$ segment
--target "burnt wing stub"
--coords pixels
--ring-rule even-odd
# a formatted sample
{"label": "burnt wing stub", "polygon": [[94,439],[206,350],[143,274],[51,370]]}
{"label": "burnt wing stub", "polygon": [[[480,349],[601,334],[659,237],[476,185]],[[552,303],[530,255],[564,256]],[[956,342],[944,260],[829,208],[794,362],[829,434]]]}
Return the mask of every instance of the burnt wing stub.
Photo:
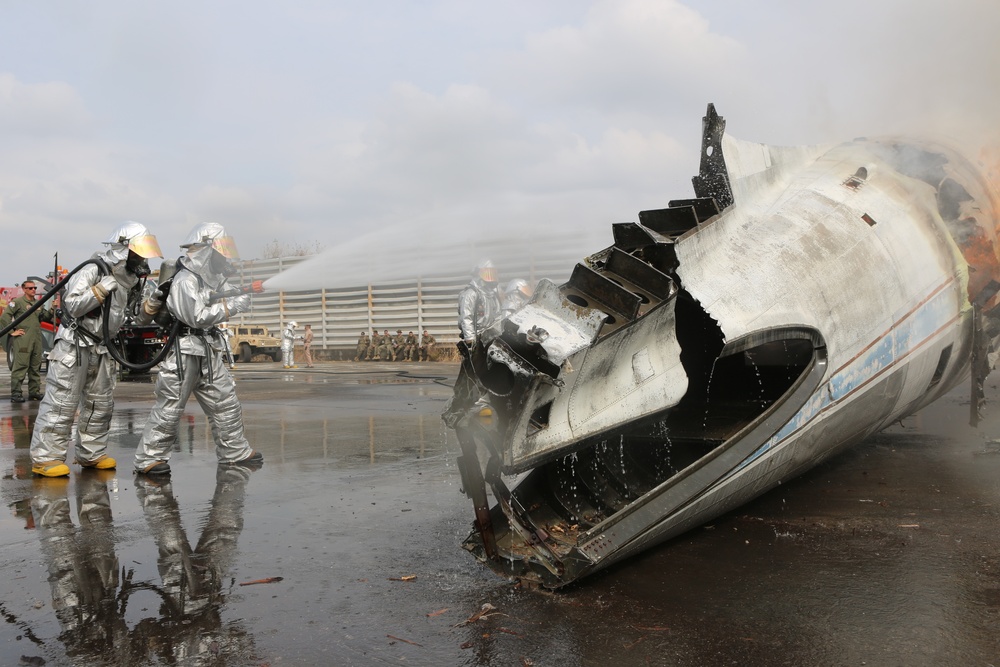
{"label": "burnt wing stub", "polygon": [[700,198],[714,198],[723,210],[735,202],[722,149],[722,139],[725,129],[725,120],[717,114],[713,103],[709,103],[706,115],[703,119],[703,135],[699,173],[692,180],[696,195]]}

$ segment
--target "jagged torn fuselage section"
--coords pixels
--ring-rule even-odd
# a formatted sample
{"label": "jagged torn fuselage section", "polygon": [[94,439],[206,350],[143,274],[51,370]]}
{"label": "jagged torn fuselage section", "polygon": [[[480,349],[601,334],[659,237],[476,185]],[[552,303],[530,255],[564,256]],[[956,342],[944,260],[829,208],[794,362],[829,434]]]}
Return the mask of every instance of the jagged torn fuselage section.
{"label": "jagged torn fuselage section", "polygon": [[[462,483],[476,504],[476,529],[465,546],[498,571],[558,587],[712,519],[934,400],[968,376],[977,354],[990,348],[996,290],[996,189],[973,166],[945,148],[904,140],[858,140],[834,147],[777,148],[737,141],[724,135],[724,123],[711,106],[705,119],[701,170],[694,180],[697,197],[639,214],[639,222],[613,225],[614,245],[583,260],[563,286],[541,281],[531,302],[505,320],[468,355],[461,372],[486,394],[491,411],[471,399],[456,428],[462,447]],[[525,472],[514,489],[508,489],[505,478]],[[490,488],[497,503],[488,509],[485,489]]]}

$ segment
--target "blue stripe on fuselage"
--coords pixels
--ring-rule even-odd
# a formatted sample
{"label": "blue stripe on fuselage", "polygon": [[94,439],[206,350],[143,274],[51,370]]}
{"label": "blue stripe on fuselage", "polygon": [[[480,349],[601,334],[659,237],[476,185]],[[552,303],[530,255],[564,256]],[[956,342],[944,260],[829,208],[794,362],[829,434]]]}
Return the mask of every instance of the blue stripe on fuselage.
{"label": "blue stripe on fuselage", "polygon": [[955,319],[954,294],[942,285],[920,306],[897,321],[888,332],[859,355],[833,373],[829,380],[818,388],[797,413],[771,438],[731,472],[735,472],[745,467],[804,427],[818,415],[861,389],[868,383],[900,362],[926,343],[942,329]]}

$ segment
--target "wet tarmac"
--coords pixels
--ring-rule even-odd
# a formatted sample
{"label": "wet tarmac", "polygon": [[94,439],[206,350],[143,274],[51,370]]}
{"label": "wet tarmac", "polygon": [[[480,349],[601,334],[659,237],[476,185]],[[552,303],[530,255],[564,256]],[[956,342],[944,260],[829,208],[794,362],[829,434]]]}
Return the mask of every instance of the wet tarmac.
{"label": "wet tarmac", "polygon": [[[0,514],[0,665],[55,665],[790,665],[1000,665],[1000,404],[991,402],[980,430],[969,429],[966,387],[798,479],[709,525],[556,593],[521,588],[477,564],[459,545],[471,528],[472,504],[460,491],[455,439],[438,418],[458,369],[454,364],[329,363],[288,372],[264,362],[235,370],[249,439],[266,457],[260,470],[218,469],[207,422],[192,401],[166,484],[145,483],[131,473],[131,458],[152,401],[152,384],[138,380],[119,384],[110,453],[122,462],[118,472],[74,471],[68,480],[32,479],[28,448],[37,403],[7,403],[8,374],[0,371],[0,498],[6,511]],[[992,380],[987,395],[995,400],[1000,393]]]}

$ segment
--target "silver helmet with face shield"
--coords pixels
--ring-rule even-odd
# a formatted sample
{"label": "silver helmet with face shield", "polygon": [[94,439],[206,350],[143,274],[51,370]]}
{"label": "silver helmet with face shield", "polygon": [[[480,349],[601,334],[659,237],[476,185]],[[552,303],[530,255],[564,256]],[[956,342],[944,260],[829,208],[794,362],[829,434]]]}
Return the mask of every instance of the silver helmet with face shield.
{"label": "silver helmet with face shield", "polygon": [[228,235],[221,224],[213,222],[199,223],[189,234],[180,247],[187,250],[189,257],[205,254],[209,255],[201,258],[204,266],[214,273],[224,275],[231,273],[234,269],[233,263],[239,261],[239,256],[234,239]]}
{"label": "silver helmet with face shield", "polygon": [[133,221],[126,221],[117,227],[103,244],[109,246],[106,256],[113,264],[117,264],[126,259],[127,270],[137,276],[148,275],[150,271],[146,260],[155,257],[163,257],[156,238],[143,224]]}

